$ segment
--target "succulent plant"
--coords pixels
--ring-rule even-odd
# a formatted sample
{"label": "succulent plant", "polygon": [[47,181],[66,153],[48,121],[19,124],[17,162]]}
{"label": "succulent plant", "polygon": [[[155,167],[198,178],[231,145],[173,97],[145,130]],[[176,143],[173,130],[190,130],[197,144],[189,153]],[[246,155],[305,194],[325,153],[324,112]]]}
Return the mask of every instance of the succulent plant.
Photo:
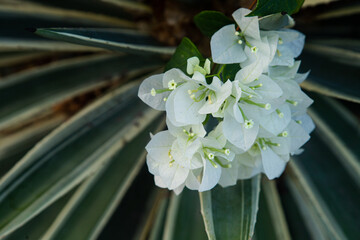
{"label": "succulent plant", "polygon": [[[358,108],[360,101],[359,64],[360,56],[359,28],[353,25],[359,15],[357,1],[342,1],[305,8],[295,15],[296,28],[307,35],[306,45],[301,58],[303,71],[311,69],[310,77],[302,85],[314,101],[309,113],[317,126],[303,154],[293,159],[280,179],[270,181],[264,176],[241,181],[235,186],[224,189],[219,186],[199,196],[197,192],[186,190],[179,196],[154,186],[152,178],[145,166],[145,146],[150,139],[149,132],[155,133],[165,127],[165,115],[149,108],[137,98],[138,87],[143,79],[155,73],[160,73],[183,36],[188,36],[206,49],[208,39],[199,37],[191,17],[203,9],[200,1],[179,1],[175,2],[110,0],[84,1],[40,1],[0,0],[0,34],[0,208],[0,239],[206,239],[210,235],[220,239],[355,239],[359,236],[360,212],[358,205],[360,198],[360,124]],[[213,9],[230,13],[240,6],[237,1],[205,1]],[[202,205],[204,219],[199,211]],[[213,225],[203,224],[212,221]]]}

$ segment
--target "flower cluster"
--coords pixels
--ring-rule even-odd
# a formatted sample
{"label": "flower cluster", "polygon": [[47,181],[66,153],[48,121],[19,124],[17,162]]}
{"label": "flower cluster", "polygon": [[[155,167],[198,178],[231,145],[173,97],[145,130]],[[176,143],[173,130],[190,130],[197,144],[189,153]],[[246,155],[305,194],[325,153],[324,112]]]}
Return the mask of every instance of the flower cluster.
{"label": "flower cluster", "polygon": [[[155,177],[156,185],[180,193],[184,187],[194,190],[203,191],[209,190],[219,183],[223,187],[236,184],[236,180],[250,178],[262,172],[270,179],[276,178],[282,173],[291,154],[301,153],[300,147],[310,138],[309,134],[315,126],[306,111],[313,101],[300,89],[299,84],[307,77],[308,73],[302,74],[297,73],[301,61],[293,60],[301,53],[304,43],[304,34],[283,27],[293,24],[293,20],[288,16],[274,15],[259,19],[255,17],[245,17],[250,11],[246,9],[239,9],[232,14],[236,24],[224,26],[211,37],[211,50],[213,63],[207,59],[202,64],[197,57],[188,58],[187,63],[187,75],[176,67],[164,73],[152,76],[143,81],[139,89],[139,97],[152,108],[166,112],[168,130],[154,135],[147,146],[147,163],[149,170]],[[236,64],[241,67],[233,79],[223,79],[222,71],[227,64]],[[207,133],[204,126],[209,118],[217,121],[217,126]],[[217,64],[218,72],[211,75],[211,65]]]}

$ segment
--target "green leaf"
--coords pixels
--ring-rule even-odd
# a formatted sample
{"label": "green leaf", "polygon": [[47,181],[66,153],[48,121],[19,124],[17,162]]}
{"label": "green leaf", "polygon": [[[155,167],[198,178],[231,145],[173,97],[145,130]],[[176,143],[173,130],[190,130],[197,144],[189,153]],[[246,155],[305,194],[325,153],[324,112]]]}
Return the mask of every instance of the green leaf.
{"label": "green leaf", "polygon": [[222,13],[217,11],[202,11],[202,12],[198,14],[194,17],[194,21],[196,25],[204,35],[210,37],[217,31],[224,26],[235,23],[233,21],[227,17]]}
{"label": "green leaf", "polygon": [[235,78],[236,74],[240,69],[240,64],[234,63],[236,64],[226,64],[222,73],[223,79],[225,81],[227,81],[229,78],[232,82]]}
{"label": "green leaf", "polygon": [[178,68],[184,72],[184,73],[188,72],[186,71],[187,65],[187,59],[188,59],[195,56],[199,58],[200,62],[200,63],[204,63],[205,60],[202,55],[194,44],[190,39],[185,37],[186,38],[183,38],[179,46],[177,47],[175,52],[170,60],[167,64],[165,68],[165,72],[166,71],[172,68]]}
{"label": "green leaf", "polygon": [[203,240],[207,239],[202,219],[199,213],[200,208],[199,201],[198,192],[187,189],[184,189],[182,193],[177,197],[174,193],[171,197],[171,199],[167,214],[167,220],[165,225],[163,239],[181,240],[185,239],[190,240]]}
{"label": "green leaf", "polygon": [[264,16],[281,12],[284,12],[290,15],[295,13],[299,11],[301,7],[304,2],[304,0],[258,0],[255,9],[247,16]]}
{"label": "green leaf", "polygon": [[[325,202],[325,200],[321,196],[306,172],[297,161],[290,160],[287,170],[286,179],[286,183],[297,204],[299,209],[313,239],[332,239],[337,240],[346,239],[346,238],[336,219]],[[314,139],[312,139],[312,143],[314,146]],[[325,185],[326,188],[333,189]],[[325,181],[328,181],[327,177]],[[303,157],[305,154],[302,155],[302,159]]]}
{"label": "green leaf", "polygon": [[[220,186],[215,187],[213,190],[206,192],[200,193],[204,221],[209,238],[209,239],[224,239],[231,240],[235,239],[248,240],[253,236],[258,208],[259,195],[260,189],[260,180],[261,176],[257,175],[251,179],[238,181],[236,185],[224,188]],[[211,235],[215,231],[216,238]],[[212,212],[208,212],[210,208]]]}
{"label": "green leaf", "polygon": [[145,111],[145,107],[137,98],[138,82],[133,82],[105,96],[86,108],[69,121],[59,127],[44,139],[34,148],[8,173],[0,180],[0,236],[4,236],[10,233],[34,217],[55,201],[75,187],[87,177],[98,170],[116,153],[116,149],[121,150],[125,143],[134,138],[147,123],[146,119],[153,120],[158,113]]}
{"label": "green leaf", "polygon": [[41,36],[52,39],[66,41],[72,43],[89,46],[107,49],[114,51],[142,54],[160,54],[171,55],[174,51],[173,47],[160,46],[158,43],[148,36],[137,31],[125,29],[105,29],[101,28],[93,29],[60,28],[59,28],[39,28],[34,32]]}
{"label": "green leaf", "polygon": [[266,179],[267,178],[262,178],[262,190],[260,200],[258,218],[255,229],[257,238],[270,240],[273,239],[289,240],[291,239],[289,231],[282,206],[280,201],[280,197],[277,189],[275,181],[271,181]]}
{"label": "green leaf", "polygon": [[[134,179],[139,172],[145,161],[145,155],[144,148],[149,139],[148,132],[156,132],[164,128],[164,122],[149,115],[152,111],[147,111],[144,115],[148,115],[143,123],[139,122],[140,119],[136,118],[124,128],[129,128],[137,121],[142,132],[136,138],[128,143],[124,148],[120,150],[115,147],[118,144],[114,144],[113,151],[113,155],[102,167],[98,172],[81,185],[69,202],[65,207],[46,234],[42,237],[45,239],[96,239],[123,198]],[[110,150],[106,153],[109,155]],[[160,124],[160,127],[156,127]]]}
{"label": "green leaf", "polygon": [[304,51],[301,56],[301,60],[302,60],[300,69],[303,71],[307,71],[311,68],[311,72],[307,80],[302,83],[301,86],[308,91],[313,91],[325,95],[358,103],[360,103],[360,98],[359,94],[360,90],[360,81],[357,80],[360,75],[359,61],[360,57],[356,50],[360,45],[358,41],[351,52],[344,47],[334,47],[322,46],[318,44],[312,44],[308,47],[305,47]]}
{"label": "green leaf", "polygon": [[33,67],[25,71],[7,76],[3,80],[0,85],[0,175],[16,162],[19,158],[24,153],[46,134],[65,120],[69,116],[58,110],[58,106],[75,97],[80,96],[85,93],[105,87],[109,87],[115,83],[108,78],[126,73],[127,77],[136,76],[142,74],[145,70],[160,66],[161,60],[156,64],[155,58],[142,58],[141,60],[136,56],[125,56],[96,54],[55,61],[39,67]]}
{"label": "green leaf", "polygon": [[314,101],[314,102],[309,110],[309,114],[315,123],[320,136],[328,147],[336,156],[340,156],[339,161],[349,173],[357,185],[360,186],[360,149],[358,145],[360,141],[360,132],[359,123],[355,116],[343,105],[341,103],[334,99],[318,95],[319,94],[308,94]]}

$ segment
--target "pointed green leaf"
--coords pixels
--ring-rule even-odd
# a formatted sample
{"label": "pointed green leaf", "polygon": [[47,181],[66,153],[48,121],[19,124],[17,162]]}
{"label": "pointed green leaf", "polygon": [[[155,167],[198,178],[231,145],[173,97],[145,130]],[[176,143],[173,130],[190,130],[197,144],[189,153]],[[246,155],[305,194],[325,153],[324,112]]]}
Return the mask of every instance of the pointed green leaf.
{"label": "pointed green leaf", "polygon": [[182,193],[178,196],[172,193],[170,204],[168,209],[166,222],[164,230],[163,240],[171,239],[174,240],[181,240],[185,239],[190,240],[203,240],[207,239],[202,219],[200,213],[200,209],[198,193],[194,191],[188,189],[184,189]]}
{"label": "pointed green leaf", "polygon": [[291,239],[289,231],[282,206],[280,201],[280,197],[277,189],[275,181],[271,181],[264,178],[262,178],[262,193],[260,199],[258,218],[255,229],[256,233],[256,237],[259,239],[267,239],[269,240],[274,239],[289,240]]}
{"label": "pointed green leaf", "polygon": [[346,107],[336,100],[316,94],[310,94],[310,97],[315,100],[309,112],[309,113],[315,123],[320,136],[331,151],[337,156],[340,162],[348,172],[358,186],[360,186],[360,149],[358,145],[360,141],[360,133],[359,122],[356,118]]}
{"label": "pointed green leaf", "polygon": [[290,15],[295,13],[299,11],[301,7],[304,2],[304,0],[257,0],[257,3],[255,9],[247,16],[264,16],[281,12],[284,12]]}
{"label": "pointed green leaf", "polygon": [[205,210],[211,208],[213,220],[208,218],[212,215],[203,213],[203,215],[205,226],[207,222],[213,222],[213,230],[210,223],[207,230],[208,235],[215,231],[216,239],[225,239],[231,240],[236,239],[241,239],[248,240],[253,236],[258,208],[259,195],[260,189],[260,174],[251,179],[238,181],[236,185],[224,188],[217,186],[210,192],[199,193],[202,195],[206,195],[201,200]]}
{"label": "pointed green leaf", "polygon": [[[137,117],[127,124],[122,132],[123,136],[132,135],[136,137],[124,146],[121,142],[123,139],[113,145],[106,153],[109,159],[96,174],[79,187],[79,189],[70,200],[51,227],[43,237],[45,239],[96,239],[121,201],[129,187],[145,162],[145,154],[144,150],[146,143],[150,140],[149,133],[164,128],[164,123],[160,121],[160,128],[159,121],[155,121],[159,115],[159,112],[149,110],[144,112],[142,117]],[[141,131],[138,136],[135,135]],[[136,124],[136,129],[133,128]]]}
{"label": "pointed green leaf", "polygon": [[171,55],[174,51],[173,47],[160,46],[159,44],[146,35],[134,30],[116,29],[83,29],[61,28],[38,28],[35,33],[41,36],[48,38],[65,41],[72,43],[89,46],[108,49],[110,50],[124,52],[142,54],[160,54]]}
{"label": "pointed green leaf", "polygon": [[[123,87],[114,93],[110,93],[83,110],[68,122],[59,127],[43,140],[34,148],[9,172],[0,180],[0,236],[4,236],[10,233],[37,215],[52,203],[72,189],[111,158],[111,150],[122,146],[139,132],[138,125],[142,126],[141,119],[130,128],[124,130],[123,126],[142,112],[145,107],[137,98],[138,83],[134,82]],[[129,133],[124,136],[124,132]]]}
{"label": "pointed green leaf", "polygon": [[196,25],[204,35],[210,37],[217,31],[224,26],[231,24],[235,23],[234,22],[223,14],[223,13],[215,11],[202,11],[202,12],[198,14],[194,17],[194,21]]}
{"label": "pointed green leaf", "polygon": [[[351,53],[343,48],[344,52],[332,48],[325,48],[314,50],[311,48],[305,48],[303,53],[301,56],[301,71],[303,72],[311,70],[311,72],[308,79],[301,84],[302,87],[307,90],[317,92],[321,94],[346,100],[360,103],[360,98],[359,94],[360,90],[360,81],[358,81],[358,76],[360,76],[360,68],[356,65],[358,61],[359,57],[355,52]],[[349,64],[352,60],[355,64]]]}
{"label": "pointed green leaf", "polygon": [[204,63],[205,60],[202,55],[194,44],[190,39],[185,37],[186,38],[183,38],[179,46],[177,47],[175,52],[170,60],[167,64],[165,68],[165,72],[166,71],[172,68],[178,68],[184,72],[185,73],[187,73],[186,69],[187,67],[187,59],[188,59],[195,56],[198,57],[201,63]]}

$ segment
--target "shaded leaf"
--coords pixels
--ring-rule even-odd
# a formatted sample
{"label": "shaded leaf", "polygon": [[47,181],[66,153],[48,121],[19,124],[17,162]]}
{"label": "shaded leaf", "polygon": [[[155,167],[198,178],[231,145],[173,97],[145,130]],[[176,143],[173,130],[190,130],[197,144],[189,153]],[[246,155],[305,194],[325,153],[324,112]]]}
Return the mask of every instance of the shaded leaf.
{"label": "shaded leaf", "polygon": [[202,11],[202,12],[198,14],[194,17],[194,21],[196,25],[204,35],[210,37],[217,31],[221,28],[226,25],[233,24],[234,22],[223,14],[223,13],[215,11]]}
{"label": "shaded leaf", "polygon": [[[200,199],[203,209],[208,211],[209,207],[211,210],[211,214],[203,214],[205,225],[209,225],[206,229],[209,237],[209,239],[227,239],[231,240],[236,239],[241,239],[248,240],[253,236],[258,208],[258,204],[260,188],[260,174],[251,179],[238,181],[236,185],[224,188],[217,186],[213,189],[211,191],[200,193],[201,198]],[[216,237],[210,237],[212,232],[215,232]],[[210,222],[210,225],[205,223]]]}
{"label": "shaded leaf", "polygon": [[183,38],[179,46],[177,47],[175,52],[170,60],[165,67],[165,71],[169,70],[172,68],[178,68],[184,72],[185,73],[187,73],[186,69],[187,67],[187,59],[188,59],[195,56],[199,58],[200,62],[200,63],[204,63],[205,60],[202,55],[194,44],[190,39],[185,37],[186,38]]}
{"label": "shaded leaf", "polygon": [[171,55],[174,51],[174,47],[169,47],[161,46],[157,43],[147,36],[136,31],[129,30],[99,29],[82,29],[60,28],[39,28],[34,32],[41,36],[53,39],[65,41],[82,45],[90,46],[124,52],[132,53],[145,54],[153,53]]}
{"label": "shaded leaf", "polygon": [[257,0],[257,3],[255,9],[247,16],[264,16],[281,12],[284,12],[290,15],[295,13],[299,11],[301,7],[304,2],[304,0]]}

